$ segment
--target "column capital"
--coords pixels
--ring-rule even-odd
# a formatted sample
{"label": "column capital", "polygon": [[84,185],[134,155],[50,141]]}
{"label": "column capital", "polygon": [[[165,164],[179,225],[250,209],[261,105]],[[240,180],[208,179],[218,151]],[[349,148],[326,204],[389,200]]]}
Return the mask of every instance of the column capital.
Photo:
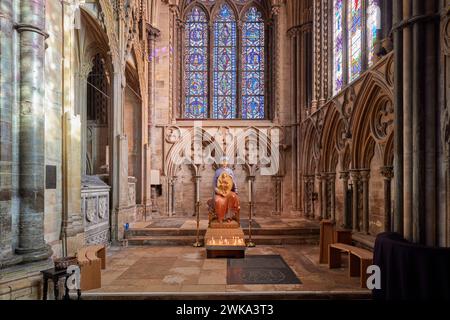
{"label": "column capital", "polygon": [[350,176],[353,181],[359,181],[361,177],[360,171],[358,170],[350,170]]}
{"label": "column capital", "polygon": [[370,178],[370,170],[368,169],[363,169],[365,170],[361,170],[360,173],[361,180],[364,182],[368,181]]}
{"label": "column capital", "polygon": [[394,175],[393,167],[390,166],[380,167],[380,172],[384,179],[389,181],[393,179]]}
{"label": "column capital", "polygon": [[350,173],[347,171],[342,171],[341,173],[340,171],[340,175],[339,178],[343,180],[348,180],[350,177]]}

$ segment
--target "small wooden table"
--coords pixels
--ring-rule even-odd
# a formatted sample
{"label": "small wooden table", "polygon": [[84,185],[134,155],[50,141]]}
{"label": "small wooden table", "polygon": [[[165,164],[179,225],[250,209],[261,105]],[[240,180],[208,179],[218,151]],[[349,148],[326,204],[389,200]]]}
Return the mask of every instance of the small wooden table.
{"label": "small wooden table", "polygon": [[64,282],[69,275],[67,272],[67,269],[57,270],[54,268],[46,270],[40,272],[43,274],[43,300],[47,300],[48,286],[48,281],[50,278],[53,282],[54,286],[54,290],[55,300],[59,300],[59,289],[58,285],[59,281],[60,278],[64,278]]}

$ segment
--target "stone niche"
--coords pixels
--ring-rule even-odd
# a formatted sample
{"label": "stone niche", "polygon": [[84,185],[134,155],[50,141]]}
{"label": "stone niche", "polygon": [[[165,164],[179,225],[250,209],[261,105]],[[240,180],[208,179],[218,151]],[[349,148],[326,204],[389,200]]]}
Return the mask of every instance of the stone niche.
{"label": "stone niche", "polygon": [[84,218],[85,241],[87,245],[94,244],[108,244],[110,240],[110,217],[109,208],[110,186],[109,186],[97,176],[82,176],[81,201],[81,208]]}

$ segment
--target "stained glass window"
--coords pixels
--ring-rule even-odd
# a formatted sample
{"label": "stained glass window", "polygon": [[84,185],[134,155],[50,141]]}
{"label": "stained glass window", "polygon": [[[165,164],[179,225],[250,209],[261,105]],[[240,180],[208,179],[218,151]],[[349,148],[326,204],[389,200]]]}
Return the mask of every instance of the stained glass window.
{"label": "stained glass window", "polygon": [[185,90],[186,94],[185,109],[185,118],[196,119],[206,118],[208,115],[208,40],[208,27],[206,15],[199,7],[194,7],[187,17],[186,21],[185,36],[186,40],[185,45]]}
{"label": "stained glass window", "polygon": [[[184,112],[182,116],[187,119],[205,119],[209,118],[218,119],[266,119],[265,89],[266,83],[265,75],[266,71],[265,24],[262,12],[257,9],[258,4],[248,5],[253,2],[261,3],[263,0],[231,0],[227,1],[203,0],[184,0],[186,10],[184,32],[183,60],[184,66],[182,83],[184,94]],[[238,29],[238,17],[242,17],[240,21],[243,25]]]}
{"label": "stained glass window", "polygon": [[361,74],[362,70],[362,15],[362,0],[351,0],[348,4],[348,12],[349,46],[349,80],[350,82],[354,80]]}
{"label": "stained glass window", "polygon": [[265,40],[264,33],[264,21],[260,12],[255,7],[251,7],[245,15],[243,27],[242,52],[242,65],[243,69],[242,76],[242,119],[264,119],[265,115],[264,94],[264,85],[265,79],[264,75],[265,65],[264,56],[265,58],[264,45]]}
{"label": "stained glass window", "polygon": [[375,57],[376,57],[375,46],[378,39],[378,31],[381,27],[380,18],[381,13],[380,11],[379,0],[368,0],[367,21],[367,30],[368,52],[368,58],[369,66],[373,65]]}
{"label": "stained glass window", "polygon": [[333,25],[334,23],[333,45],[334,43],[333,50],[334,58],[333,87],[334,93],[339,92],[342,88],[344,84],[344,55],[343,57],[344,49],[344,33],[343,14],[343,10],[344,0],[336,0],[334,6]]}
{"label": "stained glass window", "polygon": [[237,109],[236,106],[237,75],[236,50],[237,37],[236,28],[236,20],[232,9],[226,4],[222,4],[214,21],[214,37],[213,82],[214,86],[213,95],[213,118],[218,119],[231,119],[236,118]]}

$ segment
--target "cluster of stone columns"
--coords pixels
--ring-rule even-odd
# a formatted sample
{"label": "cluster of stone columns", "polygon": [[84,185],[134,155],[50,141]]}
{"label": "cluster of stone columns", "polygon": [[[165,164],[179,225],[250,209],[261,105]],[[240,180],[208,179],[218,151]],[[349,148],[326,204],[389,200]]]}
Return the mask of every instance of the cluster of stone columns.
{"label": "cluster of stone columns", "polygon": [[314,203],[315,199],[314,192],[314,182],[315,178],[314,175],[304,175],[303,180],[304,184],[303,189],[303,195],[304,193],[303,200],[303,212],[305,217],[308,218],[314,218]]}
{"label": "cluster of stone columns", "polygon": [[305,1],[291,1],[288,5],[288,10],[293,10],[291,25],[287,33],[290,39],[291,62],[290,75],[291,79],[292,121],[291,127],[292,133],[291,139],[292,143],[292,196],[293,210],[297,212],[302,211],[305,216],[310,215],[311,210],[311,205],[305,197],[302,198],[302,194],[307,194],[307,183],[301,169],[302,165],[301,161],[302,155],[300,151],[304,142],[302,138],[301,125],[302,121],[310,114],[313,92],[313,0]]}
{"label": "cluster of stone columns", "polygon": [[440,135],[438,123],[439,100],[438,87],[439,72],[438,68],[439,54],[439,7],[441,2],[437,0],[414,0],[410,1],[394,0],[393,5],[394,24],[393,28],[395,55],[395,69],[394,100],[395,115],[394,128],[395,132],[394,155],[395,159],[394,168],[395,175],[394,180],[395,189],[394,230],[404,235],[408,240],[433,246],[437,241],[437,223],[438,201],[437,196],[439,164],[438,160]]}
{"label": "cluster of stone columns", "polygon": [[[1,67],[2,78],[1,85],[1,107],[0,120],[2,132],[1,144],[2,148],[1,157],[1,197],[0,201],[2,206],[0,224],[0,266],[4,267],[15,263],[36,261],[48,258],[52,252],[49,246],[45,243],[44,235],[45,148],[44,81],[44,68],[45,40],[47,36],[45,32],[45,0],[24,1],[20,2],[19,23],[13,24],[20,37],[20,57],[19,64],[20,78],[18,116],[18,129],[12,130],[13,98],[12,87],[14,78],[11,72],[13,43],[12,39],[13,13],[13,1],[2,1],[1,30],[1,44],[2,48]],[[12,239],[12,219],[11,198],[14,186],[12,184],[13,166],[12,141],[15,134],[18,134],[17,156],[19,175],[18,179],[19,215],[18,245],[15,251],[19,258],[13,256]]]}
{"label": "cluster of stone columns", "polygon": [[318,188],[319,214],[319,219],[330,219],[334,221],[336,218],[336,194],[335,190],[336,182],[336,173],[321,173],[316,176],[318,183]]}

